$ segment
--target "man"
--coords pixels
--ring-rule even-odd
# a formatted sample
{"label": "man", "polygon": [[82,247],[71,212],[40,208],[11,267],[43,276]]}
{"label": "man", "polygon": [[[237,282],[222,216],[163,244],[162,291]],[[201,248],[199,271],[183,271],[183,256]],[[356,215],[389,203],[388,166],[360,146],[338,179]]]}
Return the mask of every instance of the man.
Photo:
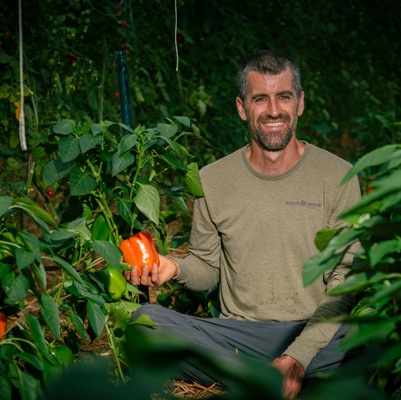
{"label": "man", "polygon": [[[336,156],[296,138],[297,121],[304,111],[304,97],[298,67],[287,57],[271,51],[261,51],[253,56],[243,65],[238,74],[239,97],[235,100],[240,119],[247,121],[252,137],[251,144],[202,169],[200,173],[205,196],[195,200],[189,255],[184,259],[162,257],[159,268],[155,267],[149,277],[145,268],[140,279],[135,269],[125,275],[135,285],[159,286],[171,279],[175,279],[190,289],[197,291],[206,291],[219,283],[222,314],[213,324],[188,316],[183,316],[157,306],[144,306],[138,311],[149,315],[163,328],[175,330],[221,353],[238,351],[260,359],[265,359],[284,374],[284,394],[291,399],[295,398],[306,378],[313,376],[319,371],[339,365],[344,355],[332,355],[331,350],[336,347],[347,329],[332,320],[347,316],[353,304],[350,297],[326,296],[325,292],[343,281],[354,253],[351,249],[340,265],[306,288],[302,281],[302,266],[317,250],[314,243],[315,234],[322,228],[343,226],[336,216],[359,199],[360,191],[357,178],[342,187],[339,183],[351,165]],[[194,379],[205,376],[195,371]],[[191,324],[185,322],[189,317]]]}

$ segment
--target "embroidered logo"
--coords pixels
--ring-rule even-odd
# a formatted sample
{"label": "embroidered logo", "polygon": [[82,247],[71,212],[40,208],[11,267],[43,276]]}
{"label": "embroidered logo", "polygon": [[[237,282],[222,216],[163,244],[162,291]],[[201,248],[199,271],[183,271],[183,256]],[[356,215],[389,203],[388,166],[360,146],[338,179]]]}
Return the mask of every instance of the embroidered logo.
{"label": "embroidered logo", "polygon": [[304,207],[311,208],[319,208],[321,207],[321,203],[311,202],[303,200],[297,200],[295,201],[285,201],[285,205],[292,206]]}

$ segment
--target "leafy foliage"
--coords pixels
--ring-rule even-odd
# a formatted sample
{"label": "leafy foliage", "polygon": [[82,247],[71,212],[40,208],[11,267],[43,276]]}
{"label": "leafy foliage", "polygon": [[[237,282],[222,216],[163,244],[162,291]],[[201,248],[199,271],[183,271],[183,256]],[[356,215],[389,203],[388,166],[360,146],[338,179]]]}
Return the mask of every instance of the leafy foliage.
{"label": "leafy foliage", "polygon": [[400,268],[401,264],[401,145],[395,144],[379,148],[363,156],[343,179],[343,184],[357,174],[367,169],[375,177],[369,186],[373,190],[344,212],[340,218],[351,223],[351,227],[343,231],[326,229],[316,236],[316,242],[321,251],[305,264],[303,272],[305,284],[310,284],[324,272],[332,268],[343,255],[343,249],[358,240],[362,247],[354,260],[350,273],[343,283],[329,291],[328,295],[354,294],[359,296],[359,301],[350,316],[349,321],[353,327],[342,343],[342,349],[350,351],[358,350],[360,354],[353,366],[353,373],[365,372],[368,365],[371,373],[371,382],[376,384],[385,392],[399,399],[401,392],[401,354],[400,350],[401,304],[400,294],[401,280]]}

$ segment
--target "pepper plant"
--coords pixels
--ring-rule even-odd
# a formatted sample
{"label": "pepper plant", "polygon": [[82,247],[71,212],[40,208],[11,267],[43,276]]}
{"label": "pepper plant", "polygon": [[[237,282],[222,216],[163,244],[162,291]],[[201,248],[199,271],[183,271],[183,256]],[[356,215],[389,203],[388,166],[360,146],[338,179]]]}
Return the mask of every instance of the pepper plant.
{"label": "pepper plant", "polygon": [[343,184],[358,174],[372,177],[368,184],[369,189],[366,195],[358,202],[342,213],[340,218],[352,225],[347,229],[323,229],[316,237],[316,245],[320,251],[305,264],[303,274],[306,286],[311,283],[326,271],[334,267],[342,257],[346,248],[357,240],[361,245],[359,253],[355,257],[350,273],[343,283],[329,291],[328,295],[354,294],[359,300],[348,320],[352,327],[341,345],[344,350],[358,352],[360,356],[355,358],[351,371],[344,368],[345,374],[369,373],[369,382],[376,385],[385,393],[397,398],[401,397],[401,239],[401,145],[395,144],[379,148],[367,154],[360,159],[343,179]]}
{"label": "pepper plant", "polygon": [[[53,131],[36,150],[52,156],[40,167],[38,162],[34,181],[43,194],[52,189],[59,205],[48,204],[49,213],[36,202],[27,198],[0,197],[0,311],[5,313],[11,322],[7,338],[0,343],[0,357],[3,361],[0,370],[0,380],[6,398],[39,399],[43,390],[63,364],[59,355],[67,349],[77,354],[82,344],[95,339],[105,331],[116,362],[118,379],[124,380],[118,340],[132,313],[138,306],[139,290],[122,279],[122,270],[130,267],[123,262],[119,244],[136,230],[153,232],[161,254],[168,251],[168,223],[181,216],[191,216],[185,200],[202,193],[196,164],[187,161],[192,157],[180,141],[189,140],[192,135],[199,141],[198,133],[192,133],[190,120],[184,117],[174,117],[152,128],[138,127],[133,130],[121,124],[108,122],[95,123],[87,117],[84,121],[63,120],[55,124]],[[23,223],[28,217],[36,224],[39,235],[27,232]],[[37,304],[37,310],[28,308],[27,304]],[[49,271],[56,271],[55,277],[50,279]],[[113,310],[118,310],[119,314],[112,319]]]}

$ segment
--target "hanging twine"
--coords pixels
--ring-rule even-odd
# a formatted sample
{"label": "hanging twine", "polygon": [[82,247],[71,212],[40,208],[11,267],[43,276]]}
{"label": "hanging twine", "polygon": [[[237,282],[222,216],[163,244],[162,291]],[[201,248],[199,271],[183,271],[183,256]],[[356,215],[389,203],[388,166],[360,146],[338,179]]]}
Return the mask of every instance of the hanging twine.
{"label": "hanging twine", "polygon": [[20,70],[20,107],[19,130],[19,134],[20,146],[22,151],[27,151],[26,134],[25,128],[24,107],[24,93],[23,70],[23,46],[22,23],[22,0],[19,0],[18,4],[19,16],[19,48]]}
{"label": "hanging twine", "polygon": [[178,71],[179,65],[179,56],[178,52],[177,35],[178,15],[177,10],[177,0],[174,1],[175,11],[175,43],[176,61],[176,71]]}

